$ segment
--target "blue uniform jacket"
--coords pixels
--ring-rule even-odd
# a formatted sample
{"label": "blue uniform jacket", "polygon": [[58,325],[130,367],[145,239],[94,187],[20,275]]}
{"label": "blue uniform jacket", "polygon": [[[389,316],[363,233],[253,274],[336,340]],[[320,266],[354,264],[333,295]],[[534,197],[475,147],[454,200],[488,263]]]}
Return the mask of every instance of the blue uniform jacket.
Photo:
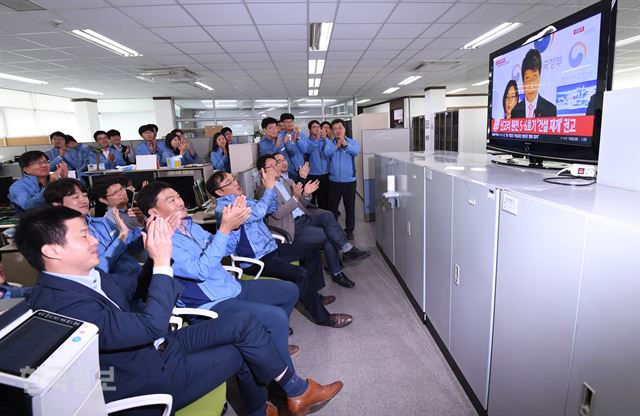
{"label": "blue uniform jacket", "polygon": [[26,175],[16,181],[9,187],[9,198],[10,200],[16,208],[16,212],[22,212],[36,207],[46,203],[43,196],[43,190],[38,181],[37,177],[24,174]]}
{"label": "blue uniform jacket", "polygon": [[53,148],[46,153],[48,158],[50,162],[50,171],[54,171],[57,167],[57,165],[63,161],[65,161],[67,165],[69,170],[78,170],[82,165],[82,161],[79,154],[76,149],[66,148],[65,151],[65,155],[62,157],[59,156],[59,151],[55,148]]}
{"label": "blue uniform jacket", "polygon": [[225,255],[228,237],[225,233],[218,232],[214,235],[206,231],[200,226],[192,222],[190,218],[185,220],[185,227],[190,235],[186,235],[177,230],[172,237],[173,248],[172,253],[174,276],[197,282],[198,287],[212,302],[198,306],[203,309],[209,309],[221,301],[238,296],[241,290],[241,284],[221,266],[221,260]]}
{"label": "blue uniform jacket", "polygon": [[218,149],[211,152],[210,156],[211,162],[215,169],[216,170],[220,170],[230,172],[230,165],[229,156],[223,153],[222,149],[218,148]]}
{"label": "blue uniform jacket", "polygon": [[[126,166],[126,163],[123,158],[121,152],[114,149],[109,148],[110,155],[114,155],[115,159],[114,161],[110,161],[103,153],[99,153],[99,163],[103,163],[106,170],[115,169],[116,166]],[[85,166],[91,164],[96,164],[96,154],[92,151],[85,155]]]}
{"label": "blue uniform jacket", "polygon": [[136,276],[140,273],[141,268],[135,257],[126,252],[129,247],[142,249],[141,234],[140,229],[130,230],[128,235],[124,242],[118,238],[119,230],[115,224],[104,217],[98,218],[86,216],[89,231],[98,241],[98,253],[100,260],[99,268],[104,271],[122,274],[128,274]]}
{"label": "blue uniform jacket", "polygon": [[[287,146],[287,150],[289,153],[290,158],[294,165],[296,176],[299,169],[304,163],[304,154],[301,149],[299,145],[300,141],[306,138],[305,134],[302,132],[300,132],[298,141],[294,144],[291,140]],[[284,131],[279,134],[282,143],[284,143],[284,138],[286,134],[290,134],[293,139],[295,132],[290,132]],[[289,150],[289,146],[291,143],[291,147],[294,151]]]}
{"label": "blue uniform jacket", "polygon": [[[111,388],[103,391],[107,402],[138,395],[172,392],[172,386],[187,381],[171,380],[169,372],[164,371],[162,357],[152,345],[155,340],[167,334],[170,316],[176,300],[180,295],[180,285],[173,279],[165,275],[153,275],[148,290],[148,299],[141,313],[132,312],[129,303],[136,289],[137,277],[127,275],[111,275],[101,272],[101,287],[109,299],[97,292],[79,283],[41,272],[30,300],[30,306],[34,309],[42,309],[92,323],[99,327],[100,370],[110,373],[113,368],[113,380],[117,386],[114,390],[113,382],[106,385]],[[114,305],[110,299],[119,306]]]}
{"label": "blue uniform jacket", "polygon": [[[175,154],[173,150],[169,149],[165,149],[162,153],[161,158],[161,166],[167,166],[167,159],[172,157],[179,156]],[[188,150],[181,157],[181,164],[186,165],[194,163],[196,156],[192,156]]]}
{"label": "blue uniform jacket", "polygon": [[[251,210],[251,215],[243,225],[252,250],[255,254],[255,258],[259,259],[267,254],[277,250],[277,245],[264,221],[265,216],[276,210],[277,206],[277,192],[274,187],[266,190],[260,200],[255,200],[247,198],[247,205]],[[224,206],[234,203],[236,195],[226,195],[217,199],[216,212],[218,221],[220,224],[222,213]],[[229,236],[226,253],[228,255],[233,254],[240,240],[241,231],[232,231]]]}
{"label": "blue uniform jacket", "polygon": [[329,170],[329,159],[325,156],[324,151],[325,144],[328,140],[324,139],[316,139],[309,136],[299,139],[298,146],[302,153],[310,155],[309,156],[310,175],[318,176],[327,174]]}
{"label": "blue uniform jacket", "polygon": [[276,148],[275,143],[277,139],[270,139],[265,136],[260,141],[258,144],[259,156],[270,154],[280,153],[287,159],[288,165],[288,173],[294,177],[297,177],[298,173],[292,158],[299,152],[298,146],[291,141],[289,141],[285,147],[283,139],[281,139],[281,144],[280,148]]}
{"label": "blue uniform jacket", "polygon": [[[135,146],[134,152],[136,156],[141,155],[150,155],[150,153],[147,145],[144,141]],[[166,146],[164,142],[155,141],[158,149],[156,155],[158,159],[158,163],[162,166],[162,153],[166,150]]]}
{"label": "blue uniform jacket", "polygon": [[334,139],[325,145],[324,149],[324,153],[326,157],[330,158],[329,167],[329,179],[334,182],[339,182],[343,183],[356,181],[355,156],[360,152],[360,146],[358,142],[346,136],[347,146],[339,149],[336,148],[337,139]]}

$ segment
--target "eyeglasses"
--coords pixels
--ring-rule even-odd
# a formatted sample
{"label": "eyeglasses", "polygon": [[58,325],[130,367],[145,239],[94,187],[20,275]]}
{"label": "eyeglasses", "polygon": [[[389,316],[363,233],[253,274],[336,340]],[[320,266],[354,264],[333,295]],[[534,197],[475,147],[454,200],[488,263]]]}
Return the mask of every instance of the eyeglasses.
{"label": "eyeglasses", "polygon": [[230,175],[232,176],[232,180],[226,184],[218,186],[217,190],[222,189],[235,183],[237,183],[237,179],[236,175]]}
{"label": "eyeglasses", "polygon": [[106,194],[106,197],[111,197],[118,194],[119,193],[125,191],[125,188],[121,186],[120,187],[120,188],[113,192],[109,194]]}
{"label": "eyeglasses", "polygon": [[49,161],[45,159],[44,160],[36,161],[29,163],[29,166],[36,165],[44,166],[45,165],[49,166]]}

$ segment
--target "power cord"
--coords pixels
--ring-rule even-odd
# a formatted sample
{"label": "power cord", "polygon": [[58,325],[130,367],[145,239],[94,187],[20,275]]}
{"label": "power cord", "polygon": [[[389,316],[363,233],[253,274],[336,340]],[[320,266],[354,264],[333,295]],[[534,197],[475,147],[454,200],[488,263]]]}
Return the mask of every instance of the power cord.
{"label": "power cord", "polygon": [[[585,177],[569,175],[560,176],[564,173],[570,171],[570,167],[559,171],[556,176],[552,177],[543,178],[543,181],[549,183],[557,185],[568,186],[589,186],[596,183],[596,177]],[[570,180],[587,181],[584,183],[568,183],[562,182],[565,180]]]}

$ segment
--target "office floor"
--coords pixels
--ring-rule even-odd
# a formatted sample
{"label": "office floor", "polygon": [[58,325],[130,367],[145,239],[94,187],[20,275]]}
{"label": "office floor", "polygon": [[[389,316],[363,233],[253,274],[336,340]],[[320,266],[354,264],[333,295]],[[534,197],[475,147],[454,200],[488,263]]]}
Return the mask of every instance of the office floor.
{"label": "office floor", "polygon": [[[355,246],[373,251],[371,257],[355,265],[345,267],[345,274],[357,283],[354,289],[342,288],[326,277],[327,286],[321,292],[326,295],[335,295],[338,299],[328,307],[330,312],[352,314],[355,321],[349,326],[339,330],[315,325],[297,310],[292,313],[290,323],[295,332],[290,338],[290,343],[301,346],[300,355],[293,360],[300,376],[311,377],[323,384],[340,379],[345,383],[342,392],[317,414],[337,416],[381,415],[390,416],[472,416],[477,415],[428,331],[418,317],[375,245],[375,223],[363,222],[362,201],[357,197],[357,217]],[[226,415],[237,415],[231,407]]]}

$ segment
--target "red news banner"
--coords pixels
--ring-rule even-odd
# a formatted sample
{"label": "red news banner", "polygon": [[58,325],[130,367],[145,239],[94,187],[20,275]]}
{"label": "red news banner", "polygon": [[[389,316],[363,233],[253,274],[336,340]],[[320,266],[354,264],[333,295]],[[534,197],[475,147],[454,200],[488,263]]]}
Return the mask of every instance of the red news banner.
{"label": "red news banner", "polygon": [[594,116],[565,116],[563,117],[551,117],[529,118],[507,119],[494,120],[492,131],[498,133],[514,133],[538,135],[546,134],[551,135],[580,136],[589,136],[593,135]]}

